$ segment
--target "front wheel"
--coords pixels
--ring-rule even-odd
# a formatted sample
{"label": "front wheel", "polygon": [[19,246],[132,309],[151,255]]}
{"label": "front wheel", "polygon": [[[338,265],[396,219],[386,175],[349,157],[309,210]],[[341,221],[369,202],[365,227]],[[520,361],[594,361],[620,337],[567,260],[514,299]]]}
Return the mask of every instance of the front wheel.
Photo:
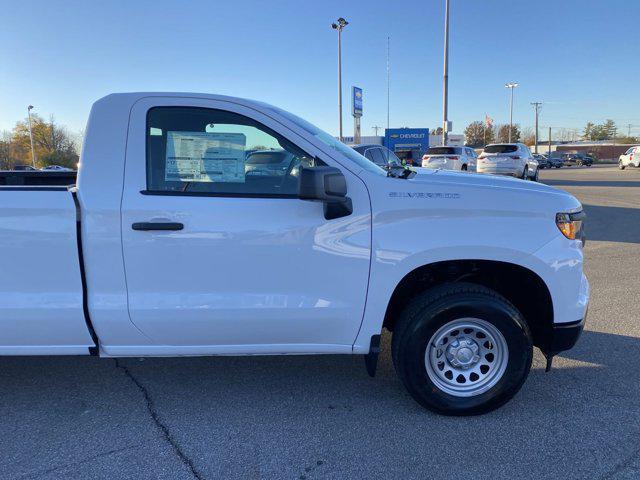
{"label": "front wheel", "polygon": [[528,168],[529,167],[525,166],[522,174],[521,179],[526,180],[528,177]]}
{"label": "front wheel", "polygon": [[625,168],[625,167],[622,162],[622,160],[621,162],[620,160],[618,165],[620,170],[624,170]]}
{"label": "front wheel", "polygon": [[445,415],[475,415],[492,411],[507,402],[518,392],[528,375],[532,360],[532,340],[527,324],[518,310],[504,298],[488,288],[470,283],[456,283],[438,286],[416,297],[402,313],[395,328],[392,341],[392,353],[395,368],[401,380],[413,398],[425,408]]}
{"label": "front wheel", "polygon": [[531,177],[531,179],[532,181],[537,182],[539,181],[539,169],[536,169],[536,171],[533,177]]}

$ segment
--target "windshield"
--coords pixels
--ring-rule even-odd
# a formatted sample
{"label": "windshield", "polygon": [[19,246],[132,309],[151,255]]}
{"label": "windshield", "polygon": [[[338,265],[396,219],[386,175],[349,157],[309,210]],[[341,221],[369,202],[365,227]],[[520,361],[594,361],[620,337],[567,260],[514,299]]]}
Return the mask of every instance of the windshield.
{"label": "windshield", "polygon": [[288,153],[284,151],[263,151],[250,153],[247,158],[245,163],[250,164],[274,164],[281,163],[287,160]]}
{"label": "windshield", "polygon": [[485,153],[509,153],[516,152],[518,148],[516,145],[502,144],[498,144],[496,145],[488,145],[484,150]]}
{"label": "windshield", "polygon": [[385,148],[384,153],[385,157],[387,157],[387,163],[391,164],[392,165],[400,166],[402,163],[400,159],[391,151],[390,150]]}
{"label": "windshield", "polygon": [[452,147],[432,147],[427,150],[427,154],[430,155],[458,155],[461,153],[460,148]]}
{"label": "windshield", "polygon": [[257,102],[262,106],[275,112],[281,115],[307,132],[311,134],[316,138],[329,147],[341,153],[363,169],[379,175],[386,176],[388,172],[371,162],[359,153],[312,124],[301,118],[288,112],[278,108],[261,102]]}

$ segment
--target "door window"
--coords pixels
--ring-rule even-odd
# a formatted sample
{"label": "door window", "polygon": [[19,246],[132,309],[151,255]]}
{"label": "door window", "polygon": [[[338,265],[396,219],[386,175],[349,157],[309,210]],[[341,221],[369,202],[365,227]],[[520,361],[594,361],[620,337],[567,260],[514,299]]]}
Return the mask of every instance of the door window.
{"label": "door window", "polygon": [[371,148],[370,151],[372,155],[373,160],[377,165],[382,166],[386,165],[387,162],[383,152],[381,148]]}
{"label": "door window", "polygon": [[368,148],[370,149],[365,150],[364,155],[369,161],[374,162],[373,150],[372,148]]}
{"label": "door window", "polygon": [[300,168],[312,166],[320,163],[282,136],[256,121],[245,116],[223,110],[188,107],[159,107],[149,110],[147,117],[147,191],[152,192],[167,192],[229,196],[297,196]]}

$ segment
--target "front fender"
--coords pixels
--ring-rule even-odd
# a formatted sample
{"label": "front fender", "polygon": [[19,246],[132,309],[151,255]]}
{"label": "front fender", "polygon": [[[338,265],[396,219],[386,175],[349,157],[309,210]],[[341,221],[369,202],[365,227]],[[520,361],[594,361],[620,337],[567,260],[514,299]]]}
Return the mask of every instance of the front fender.
{"label": "front fender", "polygon": [[[457,247],[443,247],[427,251],[417,252],[398,261],[393,268],[389,268],[389,256],[375,257],[372,262],[372,272],[362,325],[353,346],[354,353],[367,353],[372,335],[380,335],[388,305],[396,288],[405,277],[417,269],[422,267],[452,260],[487,261],[492,261],[511,264],[528,269],[538,276],[549,286],[549,282],[554,276],[554,267],[550,265],[543,259],[524,251],[506,248],[468,245],[468,248],[462,250]],[[554,318],[556,314],[556,302],[554,301]],[[470,255],[461,255],[466,250]],[[553,282],[554,286],[562,281]],[[552,289],[552,302],[554,298]]]}

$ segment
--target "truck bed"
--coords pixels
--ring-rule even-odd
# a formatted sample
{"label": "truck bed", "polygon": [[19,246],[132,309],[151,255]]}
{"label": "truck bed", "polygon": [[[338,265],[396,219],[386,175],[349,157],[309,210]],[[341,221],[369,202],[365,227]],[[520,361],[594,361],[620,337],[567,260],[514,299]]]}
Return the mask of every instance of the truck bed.
{"label": "truck bed", "polygon": [[[79,241],[76,220],[76,205],[72,192],[65,186],[44,185],[40,186],[0,186],[0,286],[0,355],[77,354],[89,354],[89,348],[94,346],[85,318],[83,305],[84,295],[78,245]],[[68,179],[68,172],[48,172],[39,180],[50,179],[59,180],[64,176],[51,174],[65,173]],[[12,177],[2,176],[3,180],[26,176]]]}
{"label": "truck bed", "polygon": [[0,171],[0,185],[14,186],[32,185],[30,186],[46,185],[68,186],[76,184],[77,171]]}

